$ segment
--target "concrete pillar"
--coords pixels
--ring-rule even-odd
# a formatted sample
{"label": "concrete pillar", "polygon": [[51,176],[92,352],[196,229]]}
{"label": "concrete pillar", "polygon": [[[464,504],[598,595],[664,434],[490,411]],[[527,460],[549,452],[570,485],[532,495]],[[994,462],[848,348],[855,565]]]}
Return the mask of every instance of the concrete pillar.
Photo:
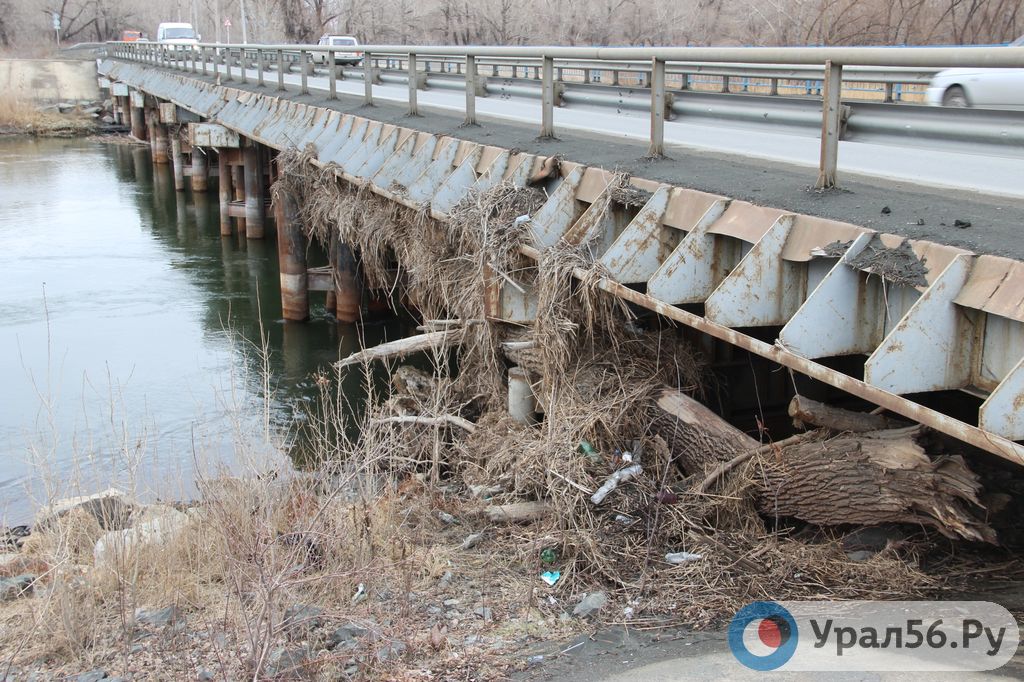
{"label": "concrete pillar", "polygon": [[169,146],[169,139],[167,126],[159,122],[158,118],[158,114],[155,110],[152,112],[153,120],[153,130],[154,138],[152,143],[153,157],[154,163],[161,164],[166,164],[170,162],[168,150]]}
{"label": "concrete pillar", "polygon": [[171,157],[174,179],[175,190],[182,193],[185,189],[184,158],[179,131],[174,131],[170,136]]}
{"label": "concrete pillar", "polygon": [[139,140],[143,140],[147,139],[147,132],[145,118],[145,108],[132,106],[130,110],[131,135]]}
{"label": "concrete pillar", "polygon": [[362,288],[358,270],[358,265],[354,254],[348,245],[339,240],[336,249],[335,276],[336,308],[335,313],[337,321],[349,323],[358,321],[361,316]]}
{"label": "concrete pillar", "polygon": [[280,273],[280,284],[283,316],[285,320],[303,321],[309,318],[308,276],[306,257],[307,241],[302,229],[297,200],[290,192],[281,191],[276,194],[274,207],[277,226],[277,238]]}
{"label": "concrete pillar", "polygon": [[533,423],[537,409],[537,402],[531,386],[527,372],[521,367],[511,367],[508,372],[508,407],[509,415],[516,421],[526,424]]}
{"label": "concrete pillar", "polygon": [[[245,198],[244,170],[242,165],[235,163],[231,163],[231,171],[233,195],[233,201],[238,202],[244,202]],[[246,219],[238,216],[235,220],[236,229],[240,236],[246,235]]]}
{"label": "concrete pillar", "polygon": [[222,148],[218,150],[218,186],[220,209],[220,233],[223,237],[232,235],[231,220],[229,213],[229,206],[232,196],[232,175],[227,156],[229,151]]}
{"label": "concrete pillar", "polygon": [[256,142],[251,142],[243,149],[243,156],[246,226],[246,236],[250,239],[263,239],[265,230],[265,213],[264,182],[260,151]]}
{"label": "concrete pillar", "polygon": [[206,192],[208,189],[208,162],[206,150],[199,147],[193,147],[191,157],[191,185],[193,192],[197,193]]}

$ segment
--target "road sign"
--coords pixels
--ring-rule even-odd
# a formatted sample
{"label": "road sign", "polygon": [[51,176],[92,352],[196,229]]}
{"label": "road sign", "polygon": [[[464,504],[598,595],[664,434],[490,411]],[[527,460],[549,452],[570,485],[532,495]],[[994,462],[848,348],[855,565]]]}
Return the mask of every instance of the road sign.
{"label": "road sign", "polygon": [[61,26],[61,15],[57,12],[52,12],[52,21],[53,29],[56,31],[60,30]]}
{"label": "road sign", "polygon": [[229,28],[232,26],[232,22],[231,22],[230,18],[225,18],[223,22],[224,27]]}

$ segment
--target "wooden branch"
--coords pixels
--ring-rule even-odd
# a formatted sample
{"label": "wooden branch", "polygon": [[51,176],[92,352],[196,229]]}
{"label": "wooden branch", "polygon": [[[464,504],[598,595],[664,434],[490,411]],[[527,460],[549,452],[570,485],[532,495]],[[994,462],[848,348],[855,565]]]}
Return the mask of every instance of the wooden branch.
{"label": "wooden branch", "polygon": [[336,368],[343,368],[351,365],[378,360],[404,356],[423,351],[443,349],[458,342],[462,329],[448,329],[429,332],[385,343],[354,353],[336,364]]}
{"label": "wooden branch", "polygon": [[796,394],[789,404],[788,413],[796,422],[827,428],[839,432],[861,433],[889,429],[904,425],[880,414],[856,412],[834,407]]}
{"label": "wooden branch", "polygon": [[696,490],[701,493],[706,493],[715,483],[719,479],[745,462],[761,454],[801,442],[810,437],[811,432],[795,435],[777,442],[768,443],[741,454],[720,465],[708,474]]}
{"label": "wooden branch", "polygon": [[409,423],[436,426],[444,425],[446,424],[458,427],[470,433],[474,433],[477,428],[475,424],[461,417],[453,415],[442,415],[433,417],[416,415],[402,415],[375,419],[373,423]]}
{"label": "wooden branch", "polygon": [[543,501],[532,501],[528,502],[521,502],[503,505],[494,505],[486,507],[484,511],[492,522],[499,522],[512,523],[533,521],[547,515],[551,510],[550,504]]}

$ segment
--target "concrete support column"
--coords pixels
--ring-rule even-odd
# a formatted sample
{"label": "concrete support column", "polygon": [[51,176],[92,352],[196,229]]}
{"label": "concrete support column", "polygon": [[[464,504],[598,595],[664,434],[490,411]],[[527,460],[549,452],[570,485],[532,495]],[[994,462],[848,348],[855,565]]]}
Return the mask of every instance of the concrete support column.
{"label": "concrete support column", "polygon": [[509,414],[515,421],[526,424],[534,423],[537,410],[537,402],[526,370],[519,366],[508,369],[508,408]]}
{"label": "concrete support column", "polygon": [[191,158],[191,185],[193,192],[199,193],[208,191],[208,161],[205,149],[198,147],[193,147]]}
{"label": "concrete support column", "polygon": [[[231,165],[231,170],[233,194],[233,202],[245,202],[245,191],[244,170],[243,166],[234,160]],[[246,218],[242,217],[236,217],[235,220],[236,229],[240,236],[247,234],[246,222]],[[235,150],[235,157],[240,153],[239,150]]]}
{"label": "concrete support column", "polygon": [[169,163],[169,139],[167,126],[159,122],[159,116],[157,111],[153,110],[151,115],[153,122],[152,126],[153,136],[152,145],[153,159],[154,163],[161,164],[165,164]]}
{"label": "concrete support column", "polygon": [[223,237],[232,235],[231,219],[229,213],[229,205],[232,198],[232,176],[231,169],[228,163],[228,150],[221,147],[218,151],[218,186],[220,209],[220,233]]}
{"label": "concrete support column", "polygon": [[171,156],[175,189],[178,192],[183,192],[185,188],[184,158],[179,131],[174,129],[169,136],[170,140]]}
{"label": "concrete support column", "polygon": [[131,135],[138,140],[145,140],[147,136],[145,117],[145,108],[132,106],[130,109],[130,115]]}
{"label": "concrete support column", "polygon": [[276,192],[274,204],[280,272],[280,284],[283,316],[286,320],[301,321],[309,318],[308,277],[306,257],[307,241],[302,229],[297,199],[293,194],[287,191]]}
{"label": "concrete support column", "polygon": [[361,316],[362,288],[356,258],[350,247],[342,241],[337,241],[334,279],[335,283],[335,317],[340,322],[352,323],[359,320]]}
{"label": "concrete support column", "polygon": [[243,149],[246,237],[250,239],[263,239],[265,230],[265,214],[264,181],[260,151],[257,143],[250,141]]}

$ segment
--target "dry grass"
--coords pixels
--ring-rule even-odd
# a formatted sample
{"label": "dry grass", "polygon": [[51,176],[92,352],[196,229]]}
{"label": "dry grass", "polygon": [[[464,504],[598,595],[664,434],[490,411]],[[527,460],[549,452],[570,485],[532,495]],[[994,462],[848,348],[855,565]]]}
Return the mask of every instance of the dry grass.
{"label": "dry grass", "polygon": [[60,137],[89,134],[96,129],[96,124],[92,119],[73,114],[62,115],[54,111],[40,111],[30,103],[8,92],[0,94],[0,134],[27,134]]}

